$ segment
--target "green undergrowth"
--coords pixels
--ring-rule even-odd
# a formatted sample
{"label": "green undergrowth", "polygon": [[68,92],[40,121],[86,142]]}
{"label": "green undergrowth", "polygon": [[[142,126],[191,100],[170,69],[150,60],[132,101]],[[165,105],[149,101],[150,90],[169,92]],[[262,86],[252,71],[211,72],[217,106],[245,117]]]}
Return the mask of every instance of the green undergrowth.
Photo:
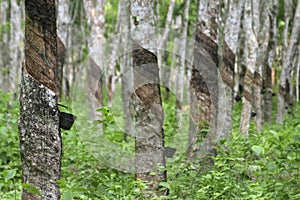
{"label": "green undergrowth", "polygon": [[[241,135],[238,130],[241,109],[241,105],[236,105],[234,113],[234,128],[232,136],[225,141],[221,141],[217,149],[218,155],[211,159],[215,165],[209,164],[208,159],[199,159],[193,162],[185,162],[185,152],[180,141],[186,140],[188,120],[184,121],[182,130],[184,134],[174,135],[178,130],[178,124],[175,119],[174,99],[172,96],[169,100],[165,100],[164,106],[165,112],[165,120],[164,125],[166,137],[166,145],[178,149],[173,158],[167,158],[168,182],[160,185],[169,189],[170,193],[168,197],[155,199],[271,199],[300,199],[300,106],[296,106],[293,114],[286,116],[283,125],[271,124],[266,124],[261,135],[256,133],[254,123],[250,124],[250,133],[248,139]],[[76,128],[76,123],[70,131],[62,131],[63,146],[62,169],[62,175],[59,181],[63,200],[76,199],[142,199],[141,192],[146,187],[146,183],[135,181],[134,174],[120,171],[106,165],[88,150]],[[19,152],[19,145],[17,124],[18,116],[18,101],[12,101],[9,94],[1,92],[0,109],[0,200],[20,199],[21,189],[21,164]],[[116,120],[107,107],[105,120],[107,127],[105,134],[106,139],[124,149],[133,149],[134,138],[125,142],[120,138],[124,137],[121,132],[116,134],[113,128],[109,128]],[[66,108],[66,112],[71,111]]]}

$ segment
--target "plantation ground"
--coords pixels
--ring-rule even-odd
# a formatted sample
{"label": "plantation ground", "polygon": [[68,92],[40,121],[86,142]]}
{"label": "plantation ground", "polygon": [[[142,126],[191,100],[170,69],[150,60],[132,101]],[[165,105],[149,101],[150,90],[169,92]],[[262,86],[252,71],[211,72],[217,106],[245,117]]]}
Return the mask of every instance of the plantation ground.
{"label": "plantation ground", "polygon": [[[293,113],[287,116],[283,125],[267,124],[261,135],[256,134],[254,124],[251,124],[249,138],[244,138],[238,131],[241,106],[237,103],[234,114],[234,128],[232,137],[219,143],[223,144],[217,148],[218,154],[214,159],[214,167],[201,160],[190,163],[185,163],[185,153],[178,151],[173,159],[167,159],[168,181],[161,186],[169,188],[171,194],[165,199],[300,199],[300,106],[295,106]],[[62,194],[62,199],[138,199],[140,194],[146,183],[139,182],[134,180],[134,175],[121,172],[105,167],[102,162],[89,153],[83,144],[75,128],[70,131],[62,131],[63,145],[62,176],[59,182]],[[19,145],[17,124],[18,118],[18,104],[16,100],[12,102],[9,94],[1,92],[0,109],[0,200],[20,199],[21,191],[21,165],[19,153]],[[174,97],[164,103],[165,117],[166,146],[172,146],[172,134],[176,128],[176,123],[174,119]],[[110,141],[125,148],[132,149],[134,140],[130,138],[127,143],[120,139],[123,135],[108,129],[105,135]],[[39,192],[29,186],[24,187],[33,192]],[[112,119],[108,124],[111,123],[115,123]]]}

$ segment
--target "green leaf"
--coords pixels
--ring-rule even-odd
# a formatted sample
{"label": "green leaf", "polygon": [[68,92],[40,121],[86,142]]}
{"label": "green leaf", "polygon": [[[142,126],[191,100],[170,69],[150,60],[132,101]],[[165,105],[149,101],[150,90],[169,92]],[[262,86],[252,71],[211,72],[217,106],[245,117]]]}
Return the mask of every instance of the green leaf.
{"label": "green leaf", "polygon": [[62,199],[63,200],[73,200],[74,196],[73,192],[72,191],[68,191],[64,193],[63,192]]}
{"label": "green leaf", "polygon": [[280,140],[278,136],[278,133],[272,130],[270,130],[269,133],[270,133],[279,141]]}
{"label": "green leaf", "polygon": [[63,179],[61,180],[57,180],[56,182],[58,183],[60,188],[66,187],[67,183],[67,181]]}
{"label": "green leaf", "polygon": [[252,151],[258,156],[262,155],[263,153],[264,155],[264,148],[260,146],[255,145],[251,147]]}
{"label": "green leaf", "polygon": [[16,170],[5,170],[3,173],[4,179],[5,177],[5,182],[9,182],[7,181],[11,179],[16,175]]}
{"label": "green leaf", "polygon": [[26,183],[23,183],[22,185],[24,189],[28,192],[32,194],[35,194],[41,197],[42,197],[42,194],[41,193],[34,185]]}
{"label": "green leaf", "polygon": [[160,182],[159,185],[165,188],[170,189],[170,184],[167,182]]}

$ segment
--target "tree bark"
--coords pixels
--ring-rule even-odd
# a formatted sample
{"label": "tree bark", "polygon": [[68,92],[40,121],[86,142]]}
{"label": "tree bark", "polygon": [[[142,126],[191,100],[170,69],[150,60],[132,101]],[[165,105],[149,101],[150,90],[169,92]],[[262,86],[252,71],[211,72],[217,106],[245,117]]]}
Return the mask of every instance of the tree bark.
{"label": "tree bark", "polygon": [[87,15],[87,19],[89,27],[89,36],[88,41],[89,53],[89,57],[88,76],[89,77],[88,84],[88,96],[90,107],[90,118],[93,120],[97,119],[96,115],[100,115],[102,113],[96,114],[96,109],[103,107],[103,74],[105,70],[104,67],[104,47],[103,49],[105,39],[104,36],[104,29],[105,21],[104,12],[105,0],[97,0],[96,2],[92,0],[85,0],[84,3],[85,10]]}
{"label": "tree bark", "polygon": [[295,90],[296,95],[295,93],[296,97],[296,101],[297,103],[300,99],[299,98],[299,81],[300,75],[299,77],[300,69],[300,44],[298,44],[298,52],[297,50],[298,55],[296,63],[296,73],[295,71],[296,75],[295,75],[296,77],[296,81],[295,85],[296,91]]}
{"label": "tree bark", "polygon": [[268,55],[267,52],[268,47],[269,35],[271,24],[269,18],[269,13],[271,13],[272,7],[272,0],[266,0],[264,1],[260,1],[260,5],[259,6],[260,10],[259,15],[259,22],[254,22],[255,24],[259,24],[259,28],[258,35],[256,35],[258,42],[257,59],[255,72],[253,84],[253,110],[256,114],[255,119],[256,119],[257,133],[261,133],[263,125],[264,118],[263,117],[263,93],[265,92],[263,87],[263,72],[265,61]]}
{"label": "tree bark", "polygon": [[177,77],[177,89],[176,93],[177,99],[177,104],[180,106],[177,106],[177,111],[176,115],[178,123],[178,128],[181,128],[182,118],[182,109],[185,81],[185,73],[186,53],[187,38],[188,24],[189,14],[190,4],[190,0],[185,0],[185,5],[183,17],[183,26],[181,31],[181,35],[182,37],[180,41],[180,45],[179,58],[180,64],[179,62]]}
{"label": "tree bark", "polygon": [[24,58],[24,55],[21,47],[22,47],[23,43],[24,35],[22,31],[22,26],[21,22],[24,17],[23,8],[24,4],[23,2],[19,2],[19,3],[15,0],[11,0],[10,3],[10,32],[9,51],[10,55],[9,74],[9,91],[13,94],[18,91],[17,86],[20,79],[21,66],[21,62]]}
{"label": "tree bark", "polygon": [[266,122],[271,122],[272,118],[272,111],[273,107],[272,98],[272,75],[273,63],[275,58],[277,42],[277,22],[278,4],[278,0],[273,0],[272,4],[272,8],[268,18],[269,18],[270,22],[271,22],[270,33],[267,50],[267,55],[264,63],[265,63],[264,73],[265,79],[264,90],[265,88],[264,105],[264,117]]}
{"label": "tree bark", "polygon": [[[285,49],[286,53],[283,57],[282,70],[281,70],[279,87],[278,92],[277,111],[277,115],[276,122],[280,124],[282,124],[283,120],[283,116],[285,111],[287,107],[289,107],[292,102],[289,96],[289,92],[291,89],[291,77],[292,63],[292,59],[296,46],[298,39],[299,41],[300,27],[300,1],[298,1],[293,21],[293,25],[291,34],[288,45]],[[287,13],[286,20],[286,26],[288,26],[289,18],[288,14]],[[289,3],[286,0],[285,3]],[[286,32],[286,36],[287,38],[287,34]]]}
{"label": "tree bark", "polygon": [[31,184],[39,190],[42,196],[30,193],[23,187],[22,200],[45,199],[60,199],[60,193],[57,181],[60,177],[62,148],[61,137],[59,127],[59,113],[57,105],[57,96],[58,90],[56,85],[57,73],[57,42],[56,25],[55,4],[55,0],[25,0],[26,19],[25,24],[25,56],[26,60],[22,69],[22,75],[20,101],[20,114],[19,127],[20,149],[22,164],[22,183]]}
{"label": "tree bark", "polygon": [[[57,33],[59,38],[58,43],[58,62],[59,70],[58,68],[59,74],[59,78],[62,80],[58,82],[59,86],[59,90],[60,94],[59,99],[60,100],[63,93],[68,97],[68,93],[66,87],[63,87],[63,83],[62,81],[65,73],[66,77],[66,81],[67,79],[67,75],[68,67],[66,70],[64,67],[65,61],[68,57],[69,47],[69,43],[68,41],[70,36],[69,33],[69,29],[71,22],[71,18],[69,14],[70,1],[68,0],[58,0],[58,9],[57,16],[58,14],[57,27]],[[65,82],[66,85],[69,82]]]}
{"label": "tree bark", "polygon": [[[134,22],[132,35],[133,45],[134,91],[135,89],[134,101],[136,113],[136,142],[135,146],[136,154],[136,179],[149,182],[149,184],[144,194],[144,197],[152,197],[156,195],[166,195],[169,191],[166,189],[160,189],[159,183],[166,181],[167,177],[166,177],[164,148],[163,113],[162,102],[160,90],[159,70],[158,66],[157,57],[153,51],[153,50],[156,45],[155,37],[153,37],[154,32],[153,28],[155,24],[154,13],[154,4],[153,0],[131,0],[131,14]],[[153,193],[148,193],[150,189]]]}
{"label": "tree bark", "polygon": [[[162,70],[160,79],[162,83],[163,87],[167,88],[166,89],[166,99],[169,97],[170,93],[170,68],[167,67],[167,59],[165,55],[167,54],[166,51],[168,38],[172,21],[172,18],[174,10],[175,4],[175,0],[170,0],[169,5],[166,21],[165,23],[166,25],[159,43],[157,54],[158,60],[159,69]],[[175,46],[175,41],[174,44]]]}
{"label": "tree bark", "polygon": [[[190,126],[195,127],[197,127],[195,131],[190,127],[189,134],[189,148],[187,157],[190,159],[197,155],[215,154],[214,147],[217,143],[217,140],[226,135],[231,133],[231,121],[232,99],[233,77],[234,55],[227,45],[225,44],[218,48],[219,34],[219,21],[218,21],[220,13],[219,1],[200,1],[198,14],[196,36],[196,46],[194,52],[194,58],[191,84],[191,107]],[[228,96],[225,95],[226,90],[222,87],[220,87],[222,82],[225,82],[227,88]],[[200,140],[205,140],[201,148],[196,143]],[[221,97],[227,96],[225,102],[220,100]],[[222,81],[220,79],[220,75],[217,68],[218,66],[221,73]],[[218,55],[220,48],[222,48],[222,55]],[[222,56],[222,63],[219,63],[219,56]],[[196,100],[198,102],[192,102]]]}
{"label": "tree bark", "polygon": [[251,0],[246,0],[245,4],[244,13],[243,25],[243,29],[245,36],[246,39],[243,50],[244,54],[243,59],[247,59],[243,62],[246,63],[246,71],[244,80],[243,97],[243,105],[240,124],[240,132],[246,136],[248,136],[249,126],[251,116],[252,106],[252,98],[253,96],[252,91],[254,75],[255,71],[256,59],[256,52],[258,44],[255,36],[252,24],[253,24]]}
{"label": "tree bark", "polygon": [[[134,130],[133,113],[131,112],[132,106],[131,101],[131,97],[134,85],[133,81],[133,77],[132,58],[130,55],[126,54],[120,58],[121,78],[122,93],[123,111],[124,123],[125,121],[124,128],[125,132],[124,139],[126,140],[128,136],[134,136]],[[120,43],[123,43],[121,52],[127,52],[126,48],[131,45],[130,30],[130,8],[127,4],[126,0],[120,0],[118,6],[118,18],[119,28],[118,32],[120,36]]]}

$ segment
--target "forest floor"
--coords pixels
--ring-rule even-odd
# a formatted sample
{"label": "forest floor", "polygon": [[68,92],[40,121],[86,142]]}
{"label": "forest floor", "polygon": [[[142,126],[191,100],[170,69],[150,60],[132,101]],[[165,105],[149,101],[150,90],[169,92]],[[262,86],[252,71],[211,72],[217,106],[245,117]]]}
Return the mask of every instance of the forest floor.
{"label": "forest floor", "polygon": [[[164,127],[166,136],[166,146],[176,147],[177,150],[173,158],[167,158],[168,183],[161,183],[162,188],[168,188],[170,192],[168,197],[155,199],[300,199],[300,106],[295,106],[292,114],[286,116],[283,125],[278,125],[274,123],[265,124],[262,134],[257,134],[254,122],[250,126],[248,139],[239,134],[239,124],[241,109],[241,104],[236,104],[234,112],[234,124],[232,136],[226,140],[221,141],[217,149],[218,155],[212,158],[214,165],[208,164],[206,159],[199,159],[193,162],[186,162],[185,153],[182,149],[187,144],[181,141],[187,141],[188,121],[188,115],[183,117],[182,132],[186,132],[186,134],[173,135],[178,132],[174,115],[174,107],[175,103],[172,99],[164,103],[165,115]],[[119,154],[109,150],[97,157],[87,146],[78,132],[78,123],[69,131],[62,131],[63,148],[62,169],[62,176],[59,182],[63,200],[76,199],[141,199],[142,192],[147,183],[135,181],[134,174],[116,170],[123,165],[113,165],[104,161],[105,155],[122,160]],[[12,101],[9,94],[1,92],[0,111],[0,200],[20,199],[22,185],[21,180],[21,164],[19,152],[18,123],[18,101]],[[133,152],[134,144],[134,139],[130,138],[126,141],[123,140],[123,132],[110,127],[116,121],[108,110],[105,120],[107,124],[104,136],[109,145],[113,143],[120,149]],[[39,193],[35,188],[25,185],[26,189],[34,193]]]}

